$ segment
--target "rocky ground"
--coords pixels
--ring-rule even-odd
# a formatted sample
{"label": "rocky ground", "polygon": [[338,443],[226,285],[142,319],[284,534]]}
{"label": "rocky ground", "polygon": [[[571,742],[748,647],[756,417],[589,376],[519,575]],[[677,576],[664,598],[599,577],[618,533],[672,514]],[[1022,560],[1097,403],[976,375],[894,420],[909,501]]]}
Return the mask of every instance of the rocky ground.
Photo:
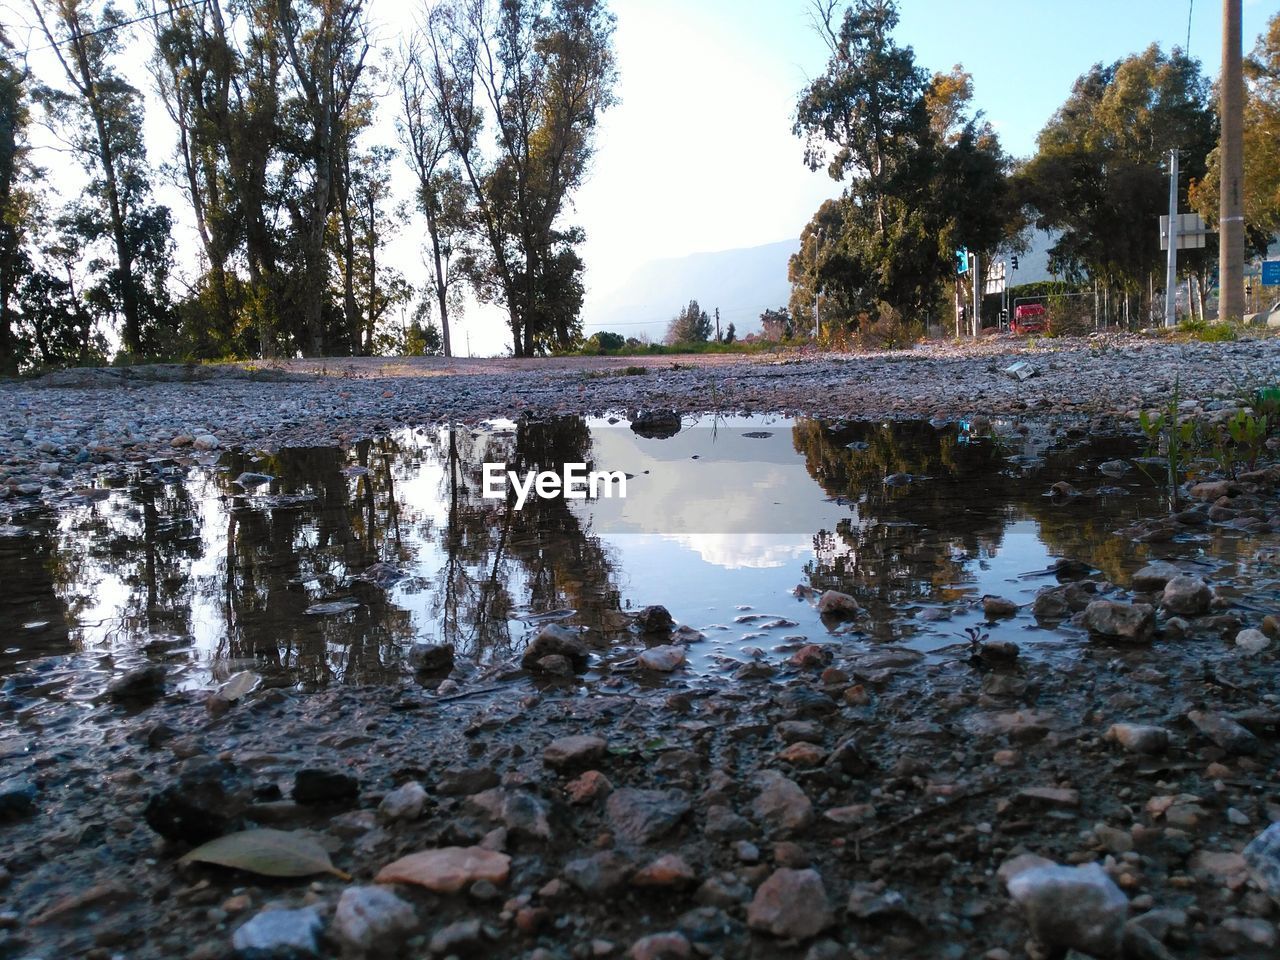
{"label": "rocky ground", "polygon": [[[1258,569],[1280,565],[1280,468],[1266,466],[1233,479],[1198,483],[1177,515],[1153,517],[1118,535],[1165,546],[1164,557],[1120,585],[1065,562],[1028,609],[995,597],[983,601],[987,619],[1033,621],[1061,635],[1062,653],[1048,660],[977,634],[942,658],[891,646],[855,650],[835,642],[779,649],[743,663],[731,681],[693,676],[680,663],[701,637],[650,608],[625,635],[635,661],[591,673],[601,638],[547,626],[519,662],[467,665],[441,647],[416,650],[422,676],[398,686],[302,692],[265,688],[248,672],[217,693],[172,690],[160,642],[146,667],[51,709],[40,697],[53,678],[34,673],[9,678],[0,701],[0,957],[316,957],[727,958],[1272,958],[1280,951],[1279,611],[1205,570],[1181,535],[1218,525],[1256,538]],[[1033,349],[1003,342],[886,357],[713,361],[671,369],[672,358],[624,363],[495,364],[439,376],[364,369],[336,380],[299,369],[182,384],[136,377],[117,385],[0,387],[5,505],[10,512],[65,495],[114,462],[229,447],[340,442],[395,425],[538,412],[759,410],[840,416],[1006,414],[1083,423],[1122,419],[1165,400],[1176,379],[1188,407],[1220,410],[1256,387],[1280,382],[1277,341],[1175,346],[1124,338]],[[837,624],[866,617],[855,597],[799,591]],[[1024,382],[1000,372],[1021,358],[1040,371]]]}
{"label": "rocky ground", "polygon": [[[358,359],[290,361],[264,366],[174,367],[65,371],[34,382],[0,384],[0,496],[29,496],[89,476],[95,465],[209,448],[341,444],[398,426],[519,416],[522,412],[598,414],[667,407],[688,413],[753,411],[844,418],[1004,415],[1085,423],[1098,418],[1118,418],[1167,403],[1176,385],[1186,403],[1239,399],[1260,386],[1280,383],[1280,339],[1265,338],[1218,344],[1181,343],[1108,333],[1080,340],[1020,340],[1001,336],[966,345],[936,344],[891,354],[588,358],[529,360]],[[1022,381],[1003,371],[1019,360],[1031,364],[1036,374]]]}

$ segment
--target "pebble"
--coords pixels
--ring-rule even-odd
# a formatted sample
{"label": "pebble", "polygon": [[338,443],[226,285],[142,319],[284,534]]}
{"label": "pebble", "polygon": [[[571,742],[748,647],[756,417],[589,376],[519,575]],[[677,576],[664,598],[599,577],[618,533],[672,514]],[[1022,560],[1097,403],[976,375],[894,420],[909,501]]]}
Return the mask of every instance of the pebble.
{"label": "pebble", "polygon": [[659,672],[672,672],[685,663],[687,658],[685,650],[682,646],[674,645],[663,645],[650,648],[640,653],[637,659],[640,666],[647,669]]}
{"label": "pebble", "polygon": [[339,899],[331,927],[332,936],[346,952],[362,955],[370,954],[385,955],[396,950],[400,942],[417,928],[418,921],[413,907],[386,887],[372,886],[347,887]]}
{"label": "pebble", "polygon": [[1158,726],[1123,723],[1112,724],[1104,736],[1106,740],[1117,743],[1128,751],[1141,754],[1160,754],[1165,752],[1169,745],[1169,732]]}
{"label": "pebble", "polygon": [[1196,616],[1207,612],[1213,596],[1211,588],[1204,581],[1194,577],[1180,575],[1171,579],[1165,584],[1161,597],[1161,605],[1171,613],[1181,616]]}
{"label": "pebble", "polygon": [[1016,873],[1006,882],[1010,895],[1023,909],[1033,936],[1049,950],[1077,950],[1099,957],[1116,957],[1120,951],[1128,908],[1128,899],[1096,862],[1080,866],[1068,867],[1054,864],[1034,866]]}
{"label": "pebble", "polygon": [[1280,823],[1274,823],[1256,837],[1244,848],[1243,857],[1251,875],[1260,888],[1272,898],[1276,903],[1280,905]]}
{"label": "pebble", "polygon": [[685,936],[677,932],[663,932],[645,936],[633,944],[627,955],[632,960],[688,960],[694,956],[693,949]]}
{"label": "pebble", "polygon": [[802,940],[812,938],[833,924],[835,919],[825,887],[819,874],[813,869],[794,869],[783,867],[774,871],[756,891],[747,912],[747,923],[751,929],[771,934],[776,937]]}
{"label": "pebble", "polygon": [[780,836],[790,835],[806,829],[813,820],[812,802],[798,784],[776,772],[766,770],[759,777],[761,788],[752,805],[752,813],[758,821]]}
{"label": "pebble", "polygon": [[233,933],[232,944],[239,960],[302,960],[320,955],[320,936],[325,924],[319,907],[311,906],[298,909],[267,909],[257,914]]}
{"label": "pebble", "polygon": [[652,790],[625,788],[614,790],[609,796],[605,806],[607,820],[616,837],[624,842],[639,845],[650,843],[670,833],[692,808],[688,796],[682,789]]}
{"label": "pebble", "polygon": [[475,846],[466,848],[450,847],[427,850],[407,855],[382,868],[375,878],[375,883],[409,883],[421,886],[438,893],[456,893],[475,881],[486,880],[498,886],[506,884],[510,868],[510,857],[503,853]]}
{"label": "pebble", "polygon": [[855,598],[848,594],[832,590],[828,590],[821,594],[817,602],[816,607],[818,614],[839,617],[851,617],[861,612],[861,607]]}
{"label": "pebble", "polygon": [[589,735],[576,735],[557,739],[546,747],[543,754],[544,763],[553,769],[561,771],[593,766],[603,759],[608,747],[607,741],[601,737]]}
{"label": "pebble", "polygon": [[387,793],[379,804],[378,812],[383,819],[389,821],[410,821],[418,819],[424,810],[427,799],[427,792],[420,782],[410,781]]}
{"label": "pebble", "polygon": [[1104,600],[1095,600],[1088,605],[1084,612],[1083,625],[1092,633],[1101,637],[1138,643],[1146,643],[1152,639],[1155,628],[1155,610],[1150,604],[1133,604]]}

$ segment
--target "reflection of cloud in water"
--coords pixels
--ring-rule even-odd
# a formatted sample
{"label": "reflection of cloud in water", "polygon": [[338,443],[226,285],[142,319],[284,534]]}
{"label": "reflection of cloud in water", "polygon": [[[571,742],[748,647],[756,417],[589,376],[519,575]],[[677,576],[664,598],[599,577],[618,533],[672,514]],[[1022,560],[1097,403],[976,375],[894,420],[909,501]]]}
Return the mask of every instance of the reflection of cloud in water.
{"label": "reflection of cloud in water", "polygon": [[796,559],[806,559],[813,554],[812,537],[784,534],[664,534],[661,539],[677,543],[699,554],[704,562],[727,570],[742,569],[767,569],[781,567]]}

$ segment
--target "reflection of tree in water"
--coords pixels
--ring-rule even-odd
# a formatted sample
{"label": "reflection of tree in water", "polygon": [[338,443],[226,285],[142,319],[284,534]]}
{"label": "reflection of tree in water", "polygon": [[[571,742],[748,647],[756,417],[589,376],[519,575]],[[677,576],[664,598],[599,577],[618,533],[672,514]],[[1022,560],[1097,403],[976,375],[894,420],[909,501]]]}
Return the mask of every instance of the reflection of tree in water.
{"label": "reflection of tree in water", "polygon": [[[482,499],[483,462],[505,462],[515,471],[559,469],[565,461],[590,461],[591,432],[583,419],[520,423],[514,431],[488,433],[455,427],[437,431],[421,447],[411,440],[382,439],[359,444],[350,455],[336,448],[286,450],[257,460],[229,456],[219,483],[232,499],[227,521],[227,556],[220,580],[205,591],[221,598],[228,637],[219,655],[275,665],[311,685],[338,679],[369,683],[400,670],[405,650],[417,634],[411,615],[375,586],[350,579],[378,561],[415,574],[401,589],[407,594],[426,591],[436,623],[427,624],[427,639],[454,643],[461,655],[489,659],[514,653],[511,622],[527,615],[571,606],[583,624],[604,629],[619,606],[619,591],[609,582],[611,564],[597,537],[590,536],[564,501],[533,497],[517,512],[513,500]],[[362,603],[357,611],[337,617],[308,617],[304,611],[317,600],[352,595]],[[275,476],[270,492],[245,495],[230,482],[244,470]],[[429,476],[439,471],[438,503],[423,503],[421,492],[402,493],[405,485]],[[314,502],[281,506],[283,497],[314,496]],[[439,569],[429,566],[438,551]]]}
{"label": "reflection of tree in water", "polygon": [[565,500],[530,497],[521,510],[515,510],[514,494],[505,500],[483,499],[483,462],[505,462],[508,469],[517,471],[560,470],[566,462],[590,463],[591,437],[588,425],[579,417],[540,422],[521,420],[513,431],[477,435],[463,428],[449,427],[438,433],[437,444],[444,471],[442,494],[449,508],[439,537],[444,560],[436,580],[434,609],[441,619],[442,640],[455,644],[461,653],[480,659],[502,658],[514,652],[510,623],[519,616],[569,608],[577,611],[576,621],[605,633],[616,628],[621,595],[611,581],[612,562],[597,536],[590,535]]}
{"label": "reflection of tree in water", "polygon": [[[288,449],[250,463],[243,457],[231,456],[221,482],[228,493],[240,494],[230,481],[245,469],[277,477],[270,495],[256,493],[233,500],[227,513],[226,558],[220,584],[210,585],[210,592],[221,597],[227,639],[218,656],[253,659],[258,665],[273,664],[307,685],[319,685],[336,678],[360,683],[384,678],[400,658],[405,641],[412,637],[411,615],[389,603],[381,589],[358,582],[339,592],[348,579],[380,560],[396,564],[408,559],[400,534],[401,506],[395,489],[397,460],[403,468],[410,459],[391,440],[358,443],[351,457],[338,448]],[[362,604],[355,612],[338,617],[313,617],[304,612],[318,598],[340,593],[356,595]],[[283,498],[314,496],[313,502],[290,503]]]}
{"label": "reflection of tree in water", "polygon": [[[969,436],[954,423],[937,429],[928,422],[830,425],[817,421],[799,421],[792,432],[795,449],[805,457],[807,470],[829,495],[856,503],[857,516],[815,536],[815,559],[806,568],[814,588],[853,591],[871,606],[877,622],[883,622],[893,605],[948,598],[947,588],[971,578],[965,564],[1000,549],[1007,523],[1022,517],[1033,517],[1050,552],[1088,562],[1117,577],[1121,561],[1133,551],[1128,542],[1113,535],[1114,529],[1147,512],[1147,496],[1114,497],[1085,501],[1057,507],[1043,495],[1057,479],[1079,478],[1074,469],[1082,460],[1097,457],[1100,450],[1087,444],[1051,448],[1040,471],[1026,479],[1008,467],[1000,441]],[[913,482],[897,485],[884,482],[892,474],[911,474]]]}
{"label": "reflection of tree in water", "polygon": [[50,559],[52,576],[76,621],[104,598],[97,594],[103,572],[115,575],[126,589],[110,631],[135,637],[163,631],[185,637],[191,630],[190,564],[204,555],[200,506],[186,482],[165,483],[148,475],[111,498],[92,503],[73,518],[71,534],[57,539]]}
{"label": "reflection of tree in water", "polygon": [[17,663],[28,659],[33,655],[55,655],[70,652],[68,629],[70,618],[67,603],[58,592],[63,580],[55,575],[61,554],[55,549],[56,517],[47,514],[25,524],[26,532],[19,536],[0,536],[0,619],[8,628],[6,642],[0,646],[0,672],[7,673]]}

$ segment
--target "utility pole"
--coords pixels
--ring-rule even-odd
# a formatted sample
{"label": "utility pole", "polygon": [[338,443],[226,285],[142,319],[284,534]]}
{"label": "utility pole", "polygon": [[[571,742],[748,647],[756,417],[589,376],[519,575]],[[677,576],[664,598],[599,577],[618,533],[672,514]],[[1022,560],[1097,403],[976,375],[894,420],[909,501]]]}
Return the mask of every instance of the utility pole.
{"label": "utility pole", "polygon": [[1243,105],[1244,91],[1242,65],[1242,0],[1223,0],[1223,32],[1220,112],[1222,120],[1220,147],[1221,182],[1220,195],[1219,321],[1241,320],[1244,314],[1243,296],[1244,224],[1242,205],[1243,178]]}
{"label": "utility pole", "polygon": [[975,338],[979,336],[981,324],[980,305],[984,285],[980,276],[979,263],[979,255],[975,252],[973,256],[972,278],[973,286],[973,303],[972,336]]}
{"label": "utility pole", "polygon": [[1170,150],[1170,186],[1167,267],[1166,277],[1165,326],[1172,327],[1176,325],[1177,272],[1178,217],[1178,155],[1176,150]]}

